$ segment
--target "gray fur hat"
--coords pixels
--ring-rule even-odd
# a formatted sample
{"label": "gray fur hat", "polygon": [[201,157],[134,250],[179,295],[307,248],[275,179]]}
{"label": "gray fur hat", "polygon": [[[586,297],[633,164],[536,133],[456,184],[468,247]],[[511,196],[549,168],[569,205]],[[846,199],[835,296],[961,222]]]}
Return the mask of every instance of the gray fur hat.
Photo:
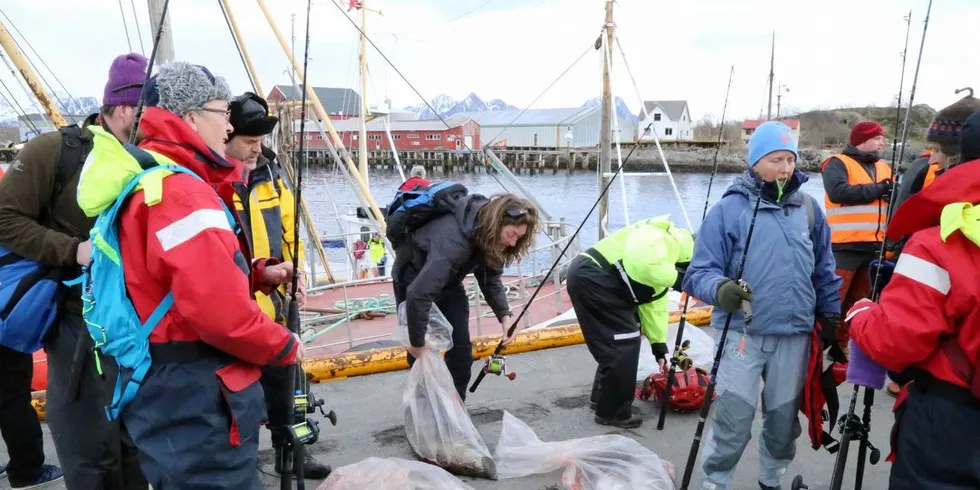
{"label": "gray fur hat", "polygon": [[224,100],[229,101],[233,98],[229,87],[223,78],[214,76],[206,67],[180,61],[173,61],[161,66],[160,70],[154,78],[154,83],[158,98],[157,106],[181,117],[191,111],[203,108],[206,103],[215,100]]}

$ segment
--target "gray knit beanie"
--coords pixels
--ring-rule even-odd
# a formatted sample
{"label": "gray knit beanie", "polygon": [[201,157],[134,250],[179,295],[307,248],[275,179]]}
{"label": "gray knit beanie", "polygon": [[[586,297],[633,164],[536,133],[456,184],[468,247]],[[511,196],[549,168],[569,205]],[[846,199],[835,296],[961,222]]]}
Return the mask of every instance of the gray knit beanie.
{"label": "gray knit beanie", "polygon": [[155,78],[156,89],[159,95],[158,106],[181,117],[190,111],[202,109],[206,103],[215,100],[223,100],[230,101],[232,97],[231,92],[225,80],[220,77],[216,77],[205,67],[180,61],[174,61],[161,66]]}

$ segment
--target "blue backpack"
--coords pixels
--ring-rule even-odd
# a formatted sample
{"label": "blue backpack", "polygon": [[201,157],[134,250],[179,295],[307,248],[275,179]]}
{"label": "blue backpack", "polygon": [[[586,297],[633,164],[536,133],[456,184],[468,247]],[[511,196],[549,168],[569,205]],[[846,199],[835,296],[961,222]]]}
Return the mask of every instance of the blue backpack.
{"label": "blue backpack", "polygon": [[[0,345],[22,353],[34,353],[42,347],[42,342],[51,326],[57,321],[67,292],[60,284],[66,273],[66,268],[41,263],[18,255],[0,246]],[[81,166],[91,147],[92,141],[90,136],[85,136],[80,126],[70,125],[59,129],[62,143],[55,169],[55,179],[48,205],[58,197]],[[42,217],[50,211],[45,208]]]}
{"label": "blue backpack", "polygon": [[63,268],[44,264],[17,255],[0,246],[0,344],[16,351],[24,353],[33,353],[41,348],[42,340],[57,318],[60,310],[65,290],[60,284],[64,274]]}
{"label": "blue backpack", "polygon": [[392,203],[387,207],[386,226],[386,235],[393,247],[397,249],[411,231],[444,214],[454,212],[459,202],[463,200],[468,194],[467,188],[461,184],[448,181],[433,184],[429,186],[416,186],[413,190],[403,191],[398,191]]}
{"label": "blue backpack", "polygon": [[[84,321],[97,349],[114,358],[120,367],[132,370],[132,375],[124,389],[120,370],[111,404],[105,408],[106,418],[111,421],[117,419],[120,413],[136,394],[152,363],[149,350],[149,335],[173,305],[173,294],[169,292],[159,303],[145,323],[141,322],[127,293],[121,254],[119,247],[118,218],[120,209],[143,176],[154,171],[166,171],[189,174],[200,180],[198,176],[189,170],[173,165],[161,165],[144,170],[130,181],[111,206],[99,214],[90,235],[93,244],[90,265],[84,268],[82,276],[70,282],[83,285],[82,299]],[[229,221],[234,224],[234,217],[225,209]]]}

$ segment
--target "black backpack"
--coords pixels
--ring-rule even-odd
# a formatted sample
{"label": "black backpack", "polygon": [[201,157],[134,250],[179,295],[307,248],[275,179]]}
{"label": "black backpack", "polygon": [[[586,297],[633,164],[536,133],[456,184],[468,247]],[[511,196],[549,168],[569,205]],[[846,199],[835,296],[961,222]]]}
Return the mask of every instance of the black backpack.
{"label": "black backpack", "polygon": [[387,231],[386,235],[393,248],[397,249],[408,237],[411,232],[432,220],[440,216],[454,212],[458,205],[469,194],[467,189],[464,185],[454,182],[447,181],[435,183],[429,186],[418,186],[411,190],[397,192],[395,198],[387,208],[386,225]]}

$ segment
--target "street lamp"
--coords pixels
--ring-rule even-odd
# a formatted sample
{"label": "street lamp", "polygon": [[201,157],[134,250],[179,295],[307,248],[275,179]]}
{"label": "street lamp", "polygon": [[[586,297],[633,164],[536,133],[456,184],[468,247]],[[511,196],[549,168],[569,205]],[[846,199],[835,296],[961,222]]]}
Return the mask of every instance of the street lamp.
{"label": "street lamp", "polygon": [[786,94],[790,92],[788,85],[779,85],[777,91],[777,121],[780,117],[781,101],[782,93],[785,89]]}

